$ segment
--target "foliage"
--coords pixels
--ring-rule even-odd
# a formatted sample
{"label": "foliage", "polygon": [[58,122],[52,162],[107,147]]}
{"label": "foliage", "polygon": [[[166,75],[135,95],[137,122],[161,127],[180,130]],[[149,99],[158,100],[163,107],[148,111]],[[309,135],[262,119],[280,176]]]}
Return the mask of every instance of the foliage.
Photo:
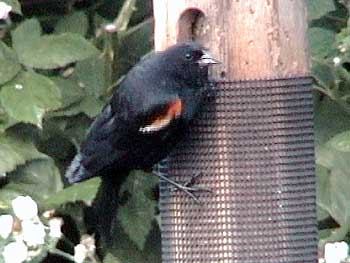
{"label": "foliage", "polygon": [[318,192],[317,199],[321,244],[326,242],[347,239],[350,228],[350,191],[350,162],[349,147],[350,139],[349,135],[350,125],[350,55],[350,22],[349,17],[350,1],[308,0],[309,12],[309,36],[312,59],[312,71],[315,82],[315,116],[316,170],[318,182]]}
{"label": "foliage", "polygon": [[[40,256],[31,262],[39,262],[46,257],[45,262],[59,258],[59,262],[71,262],[74,245],[83,241],[86,234],[90,234],[94,226],[90,221],[88,212],[97,192],[100,180],[96,178],[77,185],[68,186],[63,175],[66,168],[76,151],[94,117],[98,114],[118,82],[129,68],[152,48],[151,33],[152,29],[151,8],[148,0],[124,0],[117,6],[111,1],[65,1],[65,5],[49,14],[52,1],[41,1],[38,5],[27,1],[21,6],[17,0],[6,0],[5,3],[12,6],[11,18],[4,22],[0,37],[0,214],[11,213],[11,200],[20,195],[30,195],[38,204],[41,214],[54,208],[54,214],[65,219],[64,233],[66,237],[57,243],[57,248],[42,251]],[[157,203],[152,193],[158,182],[155,178],[142,172],[134,172],[122,187],[122,193],[129,197],[120,207],[115,227],[117,234],[114,242],[121,248],[106,252],[107,258],[99,257],[98,262],[113,262],[111,258],[124,260],[126,255],[134,254],[134,258],[127,259],[131,263],[149,258],[149,262],[158,262],[160,258],[159,249],[159,231],[155,218]],[[2,262],[1,255],[6,242],[0,242],[0,262]],[[105,29],[106,24],[113,25],[114,31]],[[86,263],[97,259],[87,256]]]}
{"label": "foliage", "polygon": [[[37,201],[41,213],[54,208],[54,214],[64,219],[63,233],[67,236],[57,243],[57,248],[43,251],[38,257],[47,261],[59,258],[59,262],[65,262],[63,258],[70,259],[76,244],[83,242],[85,234],[91,234],[94,228],[89,217],[90,206],[97,192],[100,180],[92,179],[79,185],[69,186],[63,177],[64,172],[93,119],[99,112],[118,82],[132,65],[151,49],[152,20],[150,14],[150,0],[134,0],[114,1],[110,0],[88,1],[66,0],[64,4],[55,5],[52,1],[42,1],[35,5],[21,4],[16,0],[5,0],[12,8],[11,20],[5,21],[0,31],[0,214],[10,213],[12,199],[19,195],[30,195]],[[318,182],[318,195],[317,200],[321,242],[349,239],[350,213],[350,174],[350,68],[350,0],[307,0],[309,16],[309,37],[312,60],[312,74],[315,80],[315,93],[316,171]],[[155,219],[157,204],[152,192],[157,183],[156,179],[142,172],[134,172],[121,188],[121,196],[126,197],[119,210],[116,224],[113,228],[115,233],[114,246],[97,260],[102,262],[160,262],[159,229]],[[0,253],[8,241],[0,239]],[[94,257],[87,257],[87,262],[96,260]],[[106,24],[113,24],[107,31]],[[31,262],[41,262],[37,259]]]}

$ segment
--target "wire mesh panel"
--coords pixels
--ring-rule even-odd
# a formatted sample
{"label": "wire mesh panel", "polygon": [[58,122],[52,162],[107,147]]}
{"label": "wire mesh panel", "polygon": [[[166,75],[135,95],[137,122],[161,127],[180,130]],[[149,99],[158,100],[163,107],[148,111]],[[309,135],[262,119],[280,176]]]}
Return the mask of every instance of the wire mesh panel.
{"label": "wire mesh panel", "polygon": [[193,262],[276,263],[288,262],[303,263],[317,261],[317,240],[314,162],[313,127],[311,81],[308,77],[291,79],[260,81],[228,82],[218,83],[215,96],[209,98],[198,119],[193,123],[189,136],[170,156],[168,172],[172,179],[183,182],[196,173],[202,172],[202,176],[198,180],[198,184],[211,188],[215,193],[203,193],[197,194],[203,205],[198,205],[182,192],[170,192],[166,183],[161,183],[161,206],[163,263]]}

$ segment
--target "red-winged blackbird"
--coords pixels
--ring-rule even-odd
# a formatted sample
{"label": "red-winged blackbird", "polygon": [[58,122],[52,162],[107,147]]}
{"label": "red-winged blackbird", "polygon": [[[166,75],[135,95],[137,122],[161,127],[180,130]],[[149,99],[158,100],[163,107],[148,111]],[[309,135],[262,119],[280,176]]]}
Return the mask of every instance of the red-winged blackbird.
{"label": "red-winged blackbird", "polygon": [[[69,182],[76,183],[97,176],[102,176],[102,185],[100,189],[100,201],[97,207],[97,211],[113,211],[117,201],[118,187],[132,169],[149,169],[156,163],[165,157],[173,147],[183,136],[188,126],[198,109],[206,92],[206,85],[208,81],[208,65],[218,63],[206,51],[202,46],[193,42],[176,44],[162,52],[158,52],[150,57],[144,59],[131,69],[119,85],[109,102],[91,126],[87,136],[78,154],[76,155],[66,173]],[[99,220],[99,224],[111,224],[112,218]],[[105,231],[110,231],[107,225]]]}

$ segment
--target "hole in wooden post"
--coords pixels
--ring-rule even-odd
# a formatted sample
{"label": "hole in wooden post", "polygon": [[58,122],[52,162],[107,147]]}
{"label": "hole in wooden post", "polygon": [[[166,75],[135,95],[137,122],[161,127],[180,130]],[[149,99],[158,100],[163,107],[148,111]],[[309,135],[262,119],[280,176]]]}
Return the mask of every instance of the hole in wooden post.
{"label": "hole in wooden post", "polygon": [[182,13],[178,22],[178,27],[177,42],[194,41],[202,42],[202,40],[205,34],[207,28],[207,24],[206,19],[204,14],[200,9],[194,8],[189,8]]}

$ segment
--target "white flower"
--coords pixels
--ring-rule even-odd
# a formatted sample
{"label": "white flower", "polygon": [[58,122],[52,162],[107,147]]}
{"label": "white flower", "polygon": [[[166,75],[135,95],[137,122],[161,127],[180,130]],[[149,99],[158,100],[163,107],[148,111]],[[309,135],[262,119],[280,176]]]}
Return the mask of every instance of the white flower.
{"label": "white flower", "polygon": [[1,1],[0,4],[0,19],[7,19],[12,9],[12,7],[4,2]]}
{"label": "white flower", "polygon": [[27,261],[25,262],[31,262],[30,260],[40,255],[43,251],[43,249],[39,248],[34,250],[33,249],[28,251]]}
{"label": "white flower", "polygon": [[49,235],[50,236],[54,238],[60,238],[62,236],[61,227],[63,223],[63,220],[61,218],[57,218],[57,217],[49,220],[49,226],[50,230]]}
{"label": "white flower", "polygon": [[24,243],[22,242],[11,242],[4,247],[3,256],[5,263],[21,263],[27,259],[28,253],[28,249]]}
{"label": "white flower", "polygon": [[38,210],[38,208],[36,202],[29,196],[19,196],[12,200],[12,207],[15,214],[20,220],[28,220],[33,218],[37,216]]}
{"label": "white flower", "polygon": [[339,66],[341,61],[342,60],[338,57],[334,57],[333,60],[333,62],[335,66]]}
{"label": "white flower", "polygon": [[77,263],[83,263],[86,257],[87,257],[88,251],[86,247],[82,244],[79,244],[74,247],[74,261]]}
{"label": "white flower", "polygon": [[83,246],[84,245],[87,250],[87,255],[90,256],[94,255],[96,249],[95,242],[95,238],[89,235],[83,235],[80,242]]}
{"label": "white flower", "polygon": [[117,29],[115,25],[113,24],[108,24],[104,26],[104,30],[107,32],[111,33],[116,32],[116,28]]}
{"label": "white flower", "polygon": [[5,239],[11,234],[13,226],[13,217],[10,215],[1,215],[0,218],[0,236],[4,239]]}
{"label": "white flower", "polygon": [[43,213],[42,216],[47,219],[53,218],[55,213],[55,211],[53,208],[52,210],[48,210]]}
{"label": "white flower", "polygon": [[341,53],[345,53],[347,51],[347,47],[344,45],[339,45],[338,48],[339,49]]}
{"label": "white flower", "polygon": [[22,224],[22,233],[23,239],[29,247],[30,246],[34,246],[41,245],[45,243],[45,237],[46,233],[45,230],[45,226],[40,222],[34,222],[30,220],[23,220],[21,226]]}
{"label": "white flower", "polygon": [[348,256],[348,252],[349,248],[346,242],[342,241],[344,242],[327,243],[325,246],[325,251],[324,258],[327,263],[339,263],[343,260]]}

